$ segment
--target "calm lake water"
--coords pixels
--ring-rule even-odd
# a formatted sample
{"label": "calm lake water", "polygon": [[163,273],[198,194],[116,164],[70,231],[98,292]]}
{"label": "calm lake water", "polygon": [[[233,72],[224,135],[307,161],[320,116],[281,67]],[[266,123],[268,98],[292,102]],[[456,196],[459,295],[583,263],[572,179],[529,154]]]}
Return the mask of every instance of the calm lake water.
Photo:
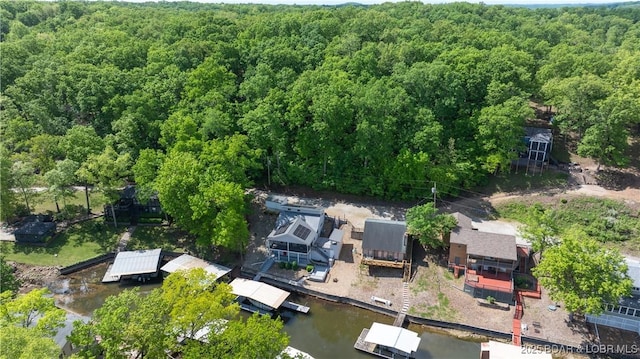
{"label": "calm lake water", "polygon": [[[285,331],[289,334],[291,346],[308,353],[317,359],[330,358],[372,358],[373,356],[357,351],[353,346],[363,328],[369,328],[373,322],[392,324],[394,318],[348,305],[333,303],[309,297],[294,296],[291,300],[311,307],[310,314],[289,314],[285,316]],[[81,314],[88,315],[101,306],[106,297],[117,294],[124,290],[136,286],[126,286],[115,283],[102,285],[101,281],[107,267],[106,263],[68,276],[65,280],[53,284],[49,287],[56,295],[58,305]],[[416,358],[427,359],[478,359],[480,343],[464,341],[442,334],[430,332],[424,327],[411,325],[407,328],[421,334],[421,342]],[[160,286],[160,283],[139,285],[141,292],[148,292]]]}

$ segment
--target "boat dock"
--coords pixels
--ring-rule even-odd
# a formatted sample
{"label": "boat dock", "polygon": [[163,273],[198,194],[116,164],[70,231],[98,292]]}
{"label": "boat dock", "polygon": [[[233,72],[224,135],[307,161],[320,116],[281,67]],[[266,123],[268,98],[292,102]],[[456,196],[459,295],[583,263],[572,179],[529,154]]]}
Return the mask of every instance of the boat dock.
{"label": "boat dock", "polygon": [[354,348],[359,350],[377,355],[377,353],[374,353],[374,348],[375,350],[376,344],[375,343],[371,343],[365,342],[366,335],[368,334],[369,330],[368,328],[364,328],[358,338],[354,345]]}
{"label": "boat dock", "polygon": [[102,283],[111,283],[120,281],[121,277],[120,275],[111,275],[111,270],[113,266],[113,264],[110,264],[108,267],[102,280]]}
{"label": "boat dock", "polygon": [[291,310],[306,314],[309,312],[310,308],[306,306],[296,303],[288,301],[284,301],[280,306]]}
{"label": "boat dock", "polygon": [[418,333],[395,326],[374,322],[370,328],[364,328],[354,344],[354,348],[361,351],[384,358],[414,358],[421,340]]}

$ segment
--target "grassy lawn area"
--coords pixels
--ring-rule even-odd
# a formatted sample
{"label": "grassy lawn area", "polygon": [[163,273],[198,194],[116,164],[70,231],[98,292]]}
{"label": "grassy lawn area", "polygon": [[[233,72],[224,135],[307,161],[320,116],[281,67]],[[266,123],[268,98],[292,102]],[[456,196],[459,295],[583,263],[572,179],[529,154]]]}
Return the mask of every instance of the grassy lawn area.
{"label": "grassy lawn area", "polygon": [[507,173],[489,177],[488,184],[475,189],[481,193],[489,194],[503,192],[515,192],[535,190],[554,189],[567,187],[568,173],[545,170],[542,174],[528,175],[521,171],[517,173]]}
{"label": "grassy lawn area", "polygon": [[[66,210],[72,213],[77,213],[82,214],[86,213],[86,199],[84,190],[74,192],[72,197],[66,198],[65,202],[59,200],[59,206],[62,211]],[[49,212],[56,213],[56,208],[55,203],[50,196],[43,192],[42,192],[35,195],[32,211],[35,213],[45,213]],[[89,191],[90,206],[93,213],[99,213],[103,211],[103,206],[105,203],[105,198],[101,193]]]}
{"label": "grassy lawn area", "polygon": [[115,247],[120,236],[126,228],[122,227],[117,229],[104,223],[102,218],[86,221],[72,226],[52,239],[46,247],[23,245],[17,245],[11,242],[0,242],[0,249],[7,260],[32,265],[53,265],[66,266],[112,251]]}
{"label": "grassy lawn area", "polygon": [[194,243],[194,239],[185,232],[175,227],[159,226],[138,226],[131,237],[127,245],[127,250],[162,248],[163,250],[179,252],[185,252],[188,250],[195,253]]}
{"label": "grassy lawn area", "polygon": [[553,209],[556,213],[556,221],[560,228],[560,238],[563,231],[570,230],[573,225],[578,225],[590,236],[612,248],[616,248],[625,254],[636,256],[640,255],[640,221],[623,201],[584,196],[564,196],[562,197],[546,197],[544,201],[534,198],[506,201],[495,206],[496,211],[500,217],[518,221],[527,224],[530,220],[529,213],[536,208],[545,209]]}

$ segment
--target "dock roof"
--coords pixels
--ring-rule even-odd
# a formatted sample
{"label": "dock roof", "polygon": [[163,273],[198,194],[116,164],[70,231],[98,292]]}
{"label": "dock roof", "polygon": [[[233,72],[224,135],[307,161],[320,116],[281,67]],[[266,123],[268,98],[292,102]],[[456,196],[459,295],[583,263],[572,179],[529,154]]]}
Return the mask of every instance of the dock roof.
{"label": "dock roof", "polygon": [[161,254],[161,249],[148,250],[128,251],[119,252],[117,255],[111,268],[110,276],[122,276],[153,273],[158,271]]}
{"label": "dock roof", "polygon": [[400,327],[374,322],[371,327],[364,340],[366,342],[377,344],[390,348],[394,348],[408,354],[417,351],[419,345],[421,340],[417,333]]}
{"label": "dock roof", "polygon": [[181,270],[187,270],[195,268],[203,268],[207,272],[216,276],[217,280],[231,271],[231,269],[224,266],[206,261],[188,254],[184,254],[170,261],[160,268],[162,270],[171,273]]}
{"label": "dock roof", "polygon": [[523,353],[522,347],[493,341],[481,343],[481,352],[489,352],[490,358],[493,359],[514,359],[518,358],[535,359],[552,359],[552,355],[541,351],[533,350],[529,350]]}
{"label": "dock roof", "polygon": [[232,293],[236,295],[249,298],[275,309],[279,308],[289,295],[290,293],[265,283],[242,278],[235,278],[230,284],[232,287]]}

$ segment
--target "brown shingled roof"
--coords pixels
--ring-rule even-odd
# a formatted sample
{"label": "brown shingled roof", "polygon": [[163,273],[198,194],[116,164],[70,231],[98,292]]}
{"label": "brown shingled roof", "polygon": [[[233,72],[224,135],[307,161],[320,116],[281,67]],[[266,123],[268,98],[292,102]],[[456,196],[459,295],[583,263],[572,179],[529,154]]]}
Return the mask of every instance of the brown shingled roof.
{"label": "brown shingled roof", "polygon": [[457,225],[462,228],[472,229],[473,227],[471,218],[459,212],[456,212],[451,214],[457,221]]}
{"label": "brown shingled roof", "polygon": [[517,260],[517,253],[516,240],[514,236],[508,235],[483,232],[466,228],[462,228],[459,226],[451,232],[450,239],[451,243],[467,245],[467,253],[470,255],[485,256],[510,260]]}

